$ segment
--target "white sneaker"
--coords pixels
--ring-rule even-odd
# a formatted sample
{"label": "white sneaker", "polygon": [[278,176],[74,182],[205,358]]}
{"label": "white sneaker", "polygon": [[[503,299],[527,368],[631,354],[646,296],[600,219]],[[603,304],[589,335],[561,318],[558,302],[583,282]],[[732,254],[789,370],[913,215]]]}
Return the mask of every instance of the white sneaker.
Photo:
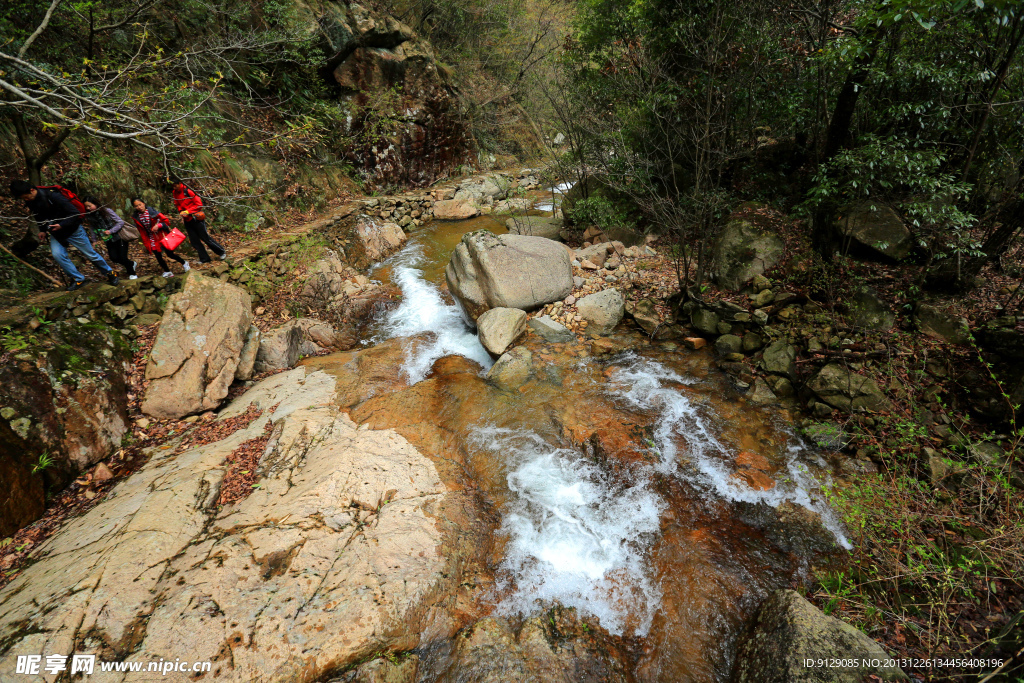
{"label": "white sneaker", "polygon": [[163,277],[165,278],[169,278],[173,277],[173,273],[169,271],[163,273]]}
{"label": "white sneaker", "polygon": [[138,279],[138,276],[136,275],[129,275],[128,278],[130,280],[134,280]]}
{"label": "white sneaker", "polygon": [[226,252],[225,252],[218,257],[218,259],[223,261],[226,260],[228,256]]}
{"label": "white sneaker", "polygon": [[190,269],[191,269],[189,264],[186,260],[183,265],[183,270],[186,272],[190,271]]}

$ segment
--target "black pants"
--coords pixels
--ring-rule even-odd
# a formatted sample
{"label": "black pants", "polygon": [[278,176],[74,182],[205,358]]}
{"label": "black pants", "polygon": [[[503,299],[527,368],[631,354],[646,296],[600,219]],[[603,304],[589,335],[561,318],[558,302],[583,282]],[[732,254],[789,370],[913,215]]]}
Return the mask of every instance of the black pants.
{"label": "black pants", "polygon": [[164,253],[173,260],[181,264],[185,264],[185,260],[174,252],[161,246],[161,250],[152,252],[161,267],[163,268],[164,272],[169,272],[170,269],[163,257]]}
{"label": "black pants", "polygon": [[128,257],[129,246],[129,242],[121,239],[116,235],[106,242],[107,251],[111,261],[124,267],[127,275],[136,275],[133,261]]}
{"label": "black pants", "polygon": [[184,225],[191,245],[196,251],[201,263],[207,263],[211,261],[210,257],[204,245],[208,245],[217,256],[221,256],[225,253],[225,249],[210,236],[207,230],[205,221],[193,220],[184,221]]}

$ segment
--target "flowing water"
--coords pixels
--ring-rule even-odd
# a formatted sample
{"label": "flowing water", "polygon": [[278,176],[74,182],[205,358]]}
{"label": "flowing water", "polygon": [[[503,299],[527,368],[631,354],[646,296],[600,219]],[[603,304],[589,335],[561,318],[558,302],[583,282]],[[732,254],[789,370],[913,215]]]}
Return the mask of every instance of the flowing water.
{"label": "flowing water", "polygon": [[[463,233],[482,228],[503,233],[503,221],[486,216],[469,221],[428,224],[412,235],[406,248],[374,269],[373,278],[392,282],[403,290],[401,303],[376,324],[365,350],[310,361],[345,378],[342,399],[354,418],[375,428],[394,427],[433,459],[450,489],[471,492],[479,502],[488,540],[489,553],[465,620],[490,614],[519,618],[540,612],[555,603],[571,608],[632,645],[632,676],[641,681],[719,681],[728,679],[738,637],[768,592],[789,585],[848,543],[818,490],[828,475],[824,461],[801,445],[790,429],[786,413],[749,406],[711,366],[707,353],[681,351],[670,344],[652,347],[642,336],[626,331],[616,338],[628,351],[612,356],[591,357],[588,345],[550,344],[531,336],[525,344],[533,353],[532,377],[516,391],[499,390],[481,377],[493,362],[444,290],[443,268]],[[345,375],[358,366],[361,376]]]}

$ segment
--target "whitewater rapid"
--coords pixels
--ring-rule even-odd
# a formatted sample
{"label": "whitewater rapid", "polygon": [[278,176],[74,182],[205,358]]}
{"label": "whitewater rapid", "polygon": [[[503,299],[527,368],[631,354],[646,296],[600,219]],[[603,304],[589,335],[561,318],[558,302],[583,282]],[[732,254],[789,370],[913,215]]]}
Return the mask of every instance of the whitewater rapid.
{"label": "whitewater rapid", "polygon": [[501,531],[508,540],[498,574],[498,593],[503,595],[495,611],[501,615],[530,614],[555,601],[596,618],[612,634],[646,635],[661,601],[661,589],[648,573],[645,557],[658,536],[664,501],[654,492],[647,477],[639,476],[627,482],[617,481],[570,449],[552,447],[537,435],[527,431],[483,427],[473,436],[474,445],[505,454],[514,468],[507,477],[509,489],[515,496],[503,512]]}
{"label": "whitewater rapid", "polygon": [[[851,547],[832,511],[818,493],[822,485],[801,461],[807,455],[794,437],[789,449],[786,476],[770,491],[755,491],[731,477],[729,450],[716,436],[709,416],[702,414],[680,389],[693,381],[658,363],[632,354],[620,359],[621,366],[610,377],[610,393],[627,407],[657,414],[653,440],[656,461],[653,466],[633,468],[626,481],[614,478],[574,450],[551,445],[534,432],[479,425],[470,444],[502,456],[510,469],[506,481],[511,495],[502,512],[501,532],[507,539],[506,552],[498,570],[497,614],[532,614],[554,601],[597,619],[611,634],[646,635],[660,606],[661,589],[650,573],[649,552],[659,538],[660,516],[667,506],[651,484],[655,476],[679,477],[692,482],[711,496],[733,501],[777,505],[787,500],[819,513],[842,547]],[[413,384],[425,378],[435,360],[447,355],[462,355],[489,369],[493,362],[456,305],[446,303],[438,287],[423,278],[424,248],[413,242],[389,260],[393,281],[402,291],[402,303],[384,317],[377,340],[428,334],[426,342],[409,344],[403,371]],[[684,455],[677,446],[681,439],[687,445]]]}
{"label": "whitewater rapid", "polygon": [[[727,465],[733,459],[731,450],[720,442],[713,432],[708,415],[702,415],[679,387],[694,383],[692,379],[683,377],[661,364],[631,354],[621,360],[626,364],[611,375],[612,393],[630,407],[658,414],[654,433],[655,469],[661,474],[686,479],[718,498],[734,502],[763,503],[775,507],[788,501],[818,513],[826,527],[833,533],[838,544],[846,549],[852,548],[838,519],[820,492],[827,483],[819,480],[804,463],[807,452],[794,436],[787,447],[786,476],[776,476],[776,487],[766,491],[754,490],[731,475],[735,471]],[[682,456],[677,445],[681,439],[686,445],[686,455]],[[824,470],[828,465],[818,457],[814,463]]]}
{"label": "whitewater rapid", "polygon": [[387,314],[375,341],[393,338],[411,337],[430,332],[429,339],[408,345],[406,360],[403,370],[408,382],[415,383],[425,378],[436,360],[449,355],[461,355],[479,363],[486,369],[491,367],[493,360],[479,341],[475,331],[467,324],[458,305],[447,303],[436,286],[425,280],[422,268],[425,258],[423,245],[414,243],[407,246],[382,264],[391,266],[392,280],[402,291],[402,300],[398,307]]}

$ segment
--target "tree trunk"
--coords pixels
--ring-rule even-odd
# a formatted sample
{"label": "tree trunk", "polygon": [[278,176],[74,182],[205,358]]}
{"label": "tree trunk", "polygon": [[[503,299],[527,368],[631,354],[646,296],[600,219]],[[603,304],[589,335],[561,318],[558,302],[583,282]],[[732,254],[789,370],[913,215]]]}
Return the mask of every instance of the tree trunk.
{"label": "tree trunk", "polygon": [[1020,15],[1015,20],[1015,31],[1005,57],[999,67],[995,81],[986,100],[985,105],[969,146],[961,177],[961,181],[966,181],[977,152],[978,147],[993,106],[993,102],[1004,82],[1017,50],[1024,36],[1024,26],[1021,22]]}
{"label": "tree trunk", "polygon": [[835,209],[831,202],[822,202],[817,205],[811,217],[811,235],[813,248],[826,262],[830,262],[838,248],[839,241],[835,224]]}
{"label": "tree trunk", "polygon": [[823,158],[821,162],[827,162],[845,145],[849,142],[852,120],[860,94],[869,75],[869,68],[877,56],[881,40],[881,34],[876,31],[866,37],[870,41],[866,50],[857,57],[852,68],[847,77],[836,101],[827,131]]}
{"label": "tree trunk", "polygon": [[40,151],[38,144],[21,112],[15,111],[9,113],[8,116],[15,130],[18,142],[22,151],[29,183],[36,185],[42,185],[42,170],[45,165],[59,150],[72,131],[72,128],[65,127],[54,137],[48,147]]}
{"label": "tree trunk", "polygon": [[1024,226],[1024,200],[1016,200],[1007,204],[997,215],[996,220],[1002,224],[990,235],[981,248],[982,255],[958,261],[951,259],[944,261],[927,276],[926,285],[933,290],[960,292],[968,291],[974,287],[974,281],[986,263],[1004,253]]}
{"label": "tree trunk", "polygon": [[[882,35],[881,30],[876,30],[865,36],[868,42],[867,49],[856,58],[854,65],[848,74],[836,102],[827,131],[821,164],[827,163],[850,141],[850,130],[860,94],[869,75],[869,68],[876,58],[881,43]],[[820,256],[827,261],[831,260],[840,241],[834,223],[835,207],[830,204],[821,204],[815,208],[811,222],[813,246]]]}

